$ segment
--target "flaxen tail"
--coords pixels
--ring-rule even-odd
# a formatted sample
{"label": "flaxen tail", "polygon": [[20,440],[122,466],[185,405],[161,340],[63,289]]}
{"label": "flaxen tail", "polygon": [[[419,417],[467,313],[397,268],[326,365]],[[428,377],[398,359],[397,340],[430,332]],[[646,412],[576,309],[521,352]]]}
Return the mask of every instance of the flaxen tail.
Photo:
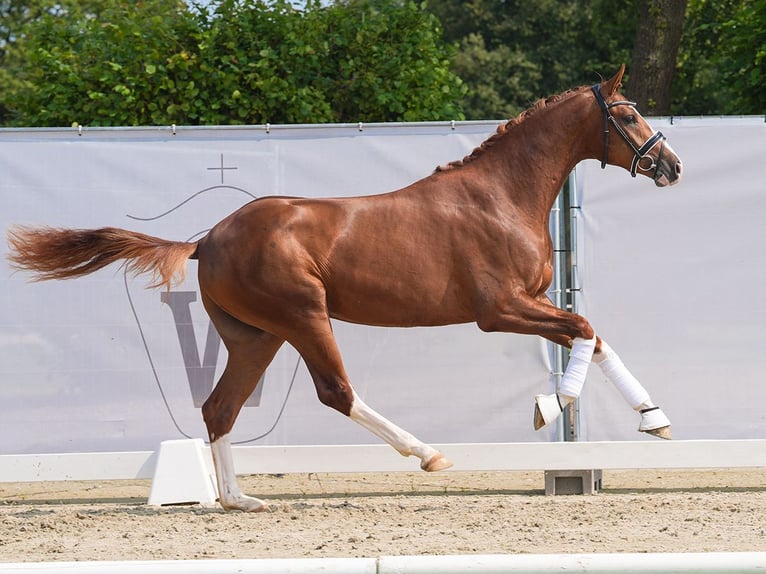
{"label": "flaxen tail", "polygon": [[16,226],[8,230],[8,242],[11,250],[8,258],[15,269],[33,272],[35,280],[65,279],[86,275],[122,259],[128,272],[132,274],[152,273],[152,287],[169,287],[173,284],[184,280],[187,260],[195,255],[197,243],[168,241],[132,231],[108,227],[93,230],[61,229],[47,227],[35,228]]}

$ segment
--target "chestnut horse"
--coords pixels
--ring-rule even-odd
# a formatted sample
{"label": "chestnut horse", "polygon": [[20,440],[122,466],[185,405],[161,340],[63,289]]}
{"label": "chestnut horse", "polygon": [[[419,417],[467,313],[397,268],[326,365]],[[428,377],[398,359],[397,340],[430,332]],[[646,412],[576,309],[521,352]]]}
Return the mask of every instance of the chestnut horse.
{"label": "chestnut horse", "polygon": [[187,259],[199,259],[198,276],[203,304],[229,352],[223,375],[202,408],[212,451],[222,507],[256,512],[265,508],[264,501],[241,494],[235,475],[229,435],[239,411],[285,340],[300,353],[311,375],[320,401],[356,421],[406,456],[418,456],[422,470],[437,471],[452,465],[443,455],[378,414],[355,394],[341,360],[330,319],[380,326],[431,326],[475,322],[481,330],[534,334],[573,349],[558,394],[535,396],[534,427],[547,426],[579,395],[591,360],[597,363],[641,417],[639,429],[668,439],[670,422],[603,339],[597,338],[586,318],[555,307],[545,295],[552,279],[552,245],[549,233],[549,212],[566,178],[579,161],[591,158],[651,177],[659,187],[680,181],[681,163],[660,132],[655,132],[618,90],[625,66],[612,78],[596,85],[577,88],[544,100],[503,125],[467,157],[437,169],[433,174],[397,191],[374,196],[328,199],[265,197],[249,203],[214,226],[206,236],[194,243],[168,241],[120,229],[75,230],[16,227],[8,232],[12,265],[35,273],[37,279],[59,279],[84,275],[121,259],[131,273],[153,272],[155,286],[167,287],[184,273]]}

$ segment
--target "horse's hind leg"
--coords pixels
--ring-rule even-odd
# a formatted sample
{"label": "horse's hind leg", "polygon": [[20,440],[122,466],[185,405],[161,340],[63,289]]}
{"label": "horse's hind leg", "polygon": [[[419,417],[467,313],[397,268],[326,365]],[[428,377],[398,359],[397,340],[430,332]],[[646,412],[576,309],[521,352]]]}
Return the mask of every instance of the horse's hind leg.
{"label": "horse's hind leg", "polygon": [[354,399],[349,416],[353,420],[395,448],[398,452],[404,456],[414,455],[421,459],[420,468],[428,472],[434,472],[452,467],[452,462],[441,453],[430,446],[423,443],[407,432],[392,423],[368,406],[354,393]]}
{"label": "horse's hind leg", "polygon": [[312,327],[303,332],[299,340],[289,340],[301,354],[308,368],[316,387],[318,397],[322,403],[337,410],[365,428],[389,444],[404,456],[416,456],[421,460],[420,467],[429,472],[449,468],[453,464],[434,448],[421,442],[411,434],[392,423],[365,404],[353,390],[344,368],[331,327],[329,319],[319,319]]}
{"label": "horse's hind leg", "polygon": [[207,299],[206,308],[228,350],[228,360],[223,373],[216,386],[202,407],[202,413],[209,435],[221,505],[226,509],[256,512],[266,509],[265,501],[244,495],[240,491],[236,478],[229,434],[244,403],[253,391],[268,365],[283,343],[283,339],[243,323],[227,314]]}

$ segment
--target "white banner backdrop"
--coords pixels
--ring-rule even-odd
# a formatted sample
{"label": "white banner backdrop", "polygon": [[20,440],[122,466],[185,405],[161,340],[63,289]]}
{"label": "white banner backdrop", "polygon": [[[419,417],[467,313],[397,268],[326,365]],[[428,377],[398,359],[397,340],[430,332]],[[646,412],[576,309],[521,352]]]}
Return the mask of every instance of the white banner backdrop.
{"label": "white banner backdrop", "polygon": [[[0,229],[19,224],[89,228],[115,225],[166,238],[186,240],[200,236],[219,220],[251,199],[267,195],[346,196],[390,191],[429,174],[435,166],[462,157],[495,130],[495,124],[426,125],[304,128],[179,129],[87,130],[80,137],[75,130],[0,131]],[[187,283],[169,293],[144,289],[148,278],[127,279],[117,265],[77,280],[29,284],[23,273],[12,274],[6,262],[7,246],[3,240],[0,255],[0,453],[25,453],[154,450],[163,439],[206,436],[199,407],[225,364],[225,351],[203,311],[196,284],[196,262],[190,262]],[[374,408],[428,442],[491,442],[551,440],[552,432],[532,432],[532,396],[552,389],[547,348],[538,337],[481,333],[475,325],[427,329],[380,329],[336,323],[336,331],[349,374],[358,393]],[[236,424],[232,439],[257,444],[330,444],[379,442],[372,435],[318,402],[307,371],[288,344],[279,353]]]}
{"label": "white banner backdrop", "polygon": [[[759,291],[766,282],[766,181],[762,172],[766,155],[766,124],[762,118],[676,118],[672,125],[667,120],[651,122],[666,135],[685,164],[682,183],[672,188],[656,188],[648,178],[631,179],[625,171],[610,166],[602,173],[598,162],[584,162],[578,169],[579,198],[582,209],[579,218],[580,311],[612,346],[672,420],[675,439],[737,439],[766,437],[766,378],[763,373],[764,327],[766,323],[766,299]],[[584,440],[636,439],[638,419],[595,367],[591,367],[582,399]]]}
{"label": "white banner backdrop", "polygon": [[[646,178],[631,179],[627,172],[588,161],[578,167],[580,311],[613,346],[672,418],[676,438],[764,438],[766,391],[760,371],[759,335],[766,318],[766,305],[755,291],[766,278],[760,251],[766,187],[758,170],[766,154],[766,126],[760,118],[654,120],[685,162],[684,182],[671,189],[658,189]],[[172,239],[193,239],[250,199],[266,195],[345,196],[389,191],[429,174],[436,165],[462,157],[494,130],[494,124],[481,124],[342,127],[257,129],[187,129],[85,130],[83,137],[70,130],[0,131],[0,229],[15,223],[87,228],[114,225]],[[0,453],[151,450],[165,439],[206,436],[198,407],[225,364],[225,355],[198,300],[194,262],[190,262],[187,283],[168,294],[144,289],[146,277],[128,281],[116,266],[78,280],[31,284],[7,267],[5,241],[0,246]],[[380,329],[336,323],[337,337],[356,391],[380,412],[428,442],[491,442],[552,440],[554,432],[534,433],[531,428],[532,396],[552,389],[547,347],[536,337],[482,333],[473,325],[426,329]],[[292,348],[284,346],[240,417],[233,438],[253,444],[333,444],[378,442],[370,434],[318,402],[308,374]],[[637,440],[638,418],[593,367],[581,400],[583,440]]]}

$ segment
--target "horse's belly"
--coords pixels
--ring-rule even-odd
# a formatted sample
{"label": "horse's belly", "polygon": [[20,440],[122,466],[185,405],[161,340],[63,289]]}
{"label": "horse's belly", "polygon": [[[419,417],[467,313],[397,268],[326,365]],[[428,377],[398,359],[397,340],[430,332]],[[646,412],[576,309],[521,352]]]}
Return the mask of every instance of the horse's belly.
{"label": "horse's belly", "polygon": [[449,287],[436,290],[419,289],[404,285],[388,288],[346,289],[341,293],[336,290],[328,291],[327,298],[330,317],[349,322],[378,326],[404,327],[423,326],[435,326],[471,322],[476,318]]}

